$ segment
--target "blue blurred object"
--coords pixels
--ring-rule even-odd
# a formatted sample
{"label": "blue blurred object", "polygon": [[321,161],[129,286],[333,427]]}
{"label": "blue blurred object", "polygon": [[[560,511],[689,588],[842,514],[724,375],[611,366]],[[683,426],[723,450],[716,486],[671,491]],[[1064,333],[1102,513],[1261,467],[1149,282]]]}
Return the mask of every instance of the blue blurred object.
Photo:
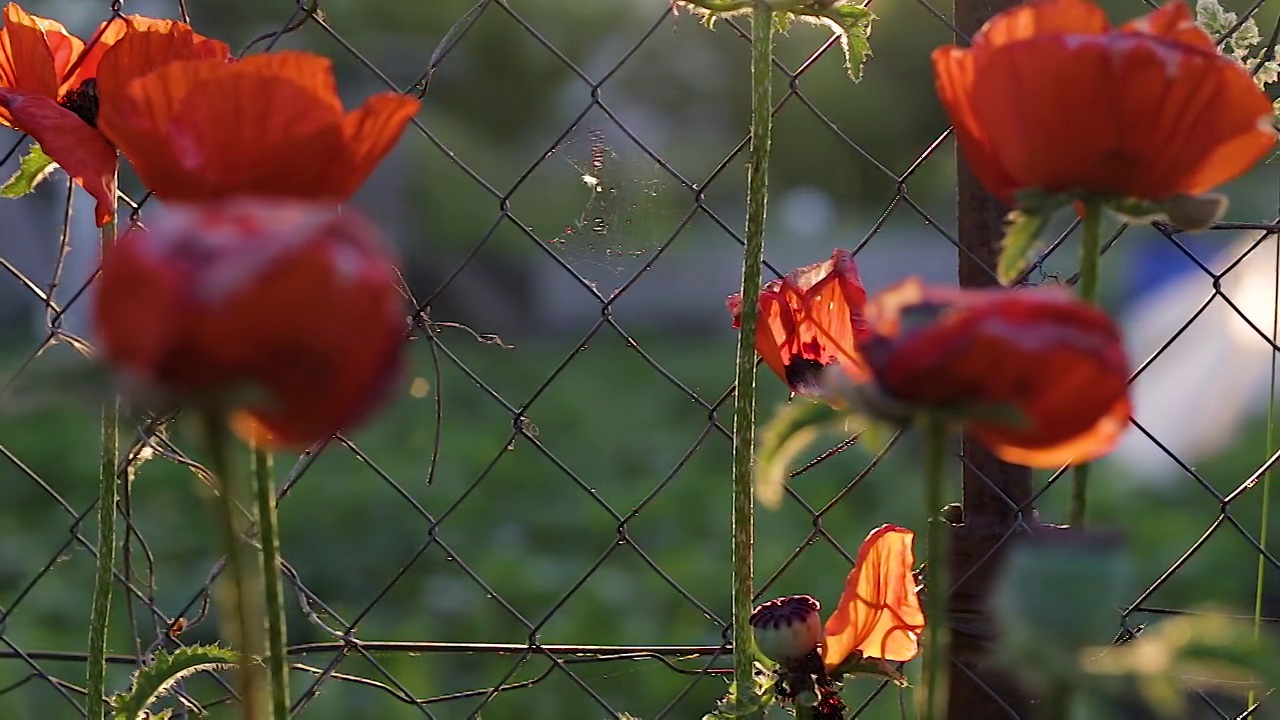
{"label": "blue blurred object", "polygon": [[1123,302],[1127,304],[1143,296],[1158,290],[1167,283],[1190,272],[1203,273],[1201,267],[1186,254],[1190,252],[1203,264],[1208,265],[1216,253],[1222,249],[1222,243],[1205,238],[1182,234],[1176,238],[1182,247],[1152,228],[1145,228],[1128,259],[1129,267],[1125,276],[1122,290]]}

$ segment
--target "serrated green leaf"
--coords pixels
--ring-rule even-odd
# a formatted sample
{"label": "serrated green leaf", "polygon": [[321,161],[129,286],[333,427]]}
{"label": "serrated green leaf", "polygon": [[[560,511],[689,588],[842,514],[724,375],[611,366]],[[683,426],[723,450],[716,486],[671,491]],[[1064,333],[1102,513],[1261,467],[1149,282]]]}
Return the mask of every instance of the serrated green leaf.
{"label": "serrated green leaf", "polygon": [[0,189],[0,197],[12,199],[21,197],[31,192],[58,167],[57,163],[43,151],[39,145],[33,144],[27,154],[22,157],[18,170],[6,182]]}
{"label": "serrated green leaf", "polygon": [[775,509],[780,505],[788,474],[789,463],[804,449],[817,440],[823,430],[834,428],[845,417],[844,413],[824,403],[798,399],[783,406],[761,430],[756,469],[756,492],[758,501],[767,508]]}
{"label": "serrated green leaf", "polygon": [[178,682],[198,672],[231,669],[237,666],[238,654],[231,649],[210,645],[194,645],[180,648],[172,652],[156,652],[153,663],[134,672],[132,686],[126,691],[110,698],[113,709],[112,720],[139,720],[144,717],[149,706],[168,693]]}
{"label": "serrated green leaf", "polygon": [[1000,283],[1005,286],[1009,286],[1020,278],[1025,270],[1039,243],[1039,239],[1050,218],[1049,213],[1029,213],[1021,211],[1013,211],[1009,216],[997,265],[997,276]]}
{"label": "serrated green leaf", "polygon": [[849,2],[844,2],[826,9],[822,15],[831,20],[838,29],[842,49],[844,53],[846,69],[851,79],[856,83],[861,80],[866,60],[873,55],[869,40],[875,15],[868,8]]}

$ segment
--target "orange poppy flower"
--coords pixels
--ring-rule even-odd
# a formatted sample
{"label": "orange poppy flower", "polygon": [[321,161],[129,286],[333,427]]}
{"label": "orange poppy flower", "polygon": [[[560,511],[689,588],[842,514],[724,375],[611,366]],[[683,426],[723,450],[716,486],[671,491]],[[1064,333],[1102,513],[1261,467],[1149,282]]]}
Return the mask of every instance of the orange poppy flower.
{"label": "orange poppy flower", "polygon": [[[114,98],[99,87],[99,81],[110,77],[114,86],[174,59],[229,56],[227,45],[195,34],[189,26],[174,21],[132,16],[114,19],[100,26],[90,46],[55,21],[30,15],[13,2],[3,8],[4,27],[0,31],[0,124],[25,132],[96,201],[95,217],[99,226],[105,225],[115,213],[117,152],[97,128],[98,109],[114,104]],[[140,35],[151,53],[123,53],[116,51],[122,40]]]}
{"label": "orange poppy flower", "polygon": [[421,103],[391,91],[374,95],[360,109],[344,113],[329,59],[301,51],[280,51],[253,56],[237,62],[196,61],[169,65],[130,83],[121,102],[101,111],[98,126],[128,158],[145,185],[168,200],[209,200],[240,194],[339,201],[350,198],[386,153],[390,151]]}
{"label": "orange poppy flower", "polygon": [[[765,284],[760,295],[756,343],[758,352],[770,368],[786,383],[794,394],[821,395],[821,371],[832,365],[838,365],[853,377],[864,375],[864,363],[856,349],[855,338],[858,329],[863,326],[862,311],[867,299],[851,252],[837,248],[829,260],[793,270],[784,277]],[[741,294],[735,294],[726,299],[735,330],[740,327]]]}
{"label": "orange poppy flower", "polygon": [[825,624],[822,645],[822,659],[828,671],[836,669],[856,653],[859,657],[898,662],[910,661],[919,653],[919,640],[925,626],[925,617],[920,604],[914,574],[913,531],[888,523],[872,531],[859,548],[855,565],[849,574],[837,607]]}
{"label": "orange poppy flower", "polygon": [[1186,5],[1176,0],[1146,16],[1112,29],[1102,9],[1087,0],[1039,0],[1001,12],[975,34],[969,48],[942,46],[932,53],[937,91],[952,122],[964,157],[986,188],[1009,204],[1022,189],[1158,201],[1181,195],[1198,195],[1238,176],[1273,149],[1276,141],[1271,102],[1240,63],[1218,52],[1212,39],[1196,26]]}
{"label": "orange poppy flower", "polygon": [[770,600],[755,608],[749,618],[759,651],[787,668],[806,669],[806,659],[816,651],[828,672],[834,671],[849,660],[876,659],[906,663],[918,654],[920,637],[925,626],[925,618],[920,603],[914,574],[913,531],[887,523],[872,531],[862,543],[836,609],[823,626],[819,617],[820,604],[809,595],[796,595]]}
{"label": "orange poppy flower", "polygon": [[180,400],[209,401],[235,412],[235,430],[266,444],[297,446],[320,441],[364,418],[385,394],[398,368],[408,326],[394,266],[376,228],[357,213],[324,203],[244,197],[207,203],[170,203],[149,216],[148,227],[133,227],[105,253],[93,314],[104,357],[138,390]]}
{"label": "orange poppy flower", "polygon": [[1009,462],[1041,468],[1088,462],[1109,452],[1127,428],[1131,407],[1128,390],[1129,365],[1118,328],[1106,313],[1058,288],[970,290],[928,287],[914,276],[878,294],[866,305],[867,330],[859,339],[876,386],[892,399],[915,406],[965,411],[979,408],[1015,410],[1020,417],[971,416],[967,428],[996,455]]}

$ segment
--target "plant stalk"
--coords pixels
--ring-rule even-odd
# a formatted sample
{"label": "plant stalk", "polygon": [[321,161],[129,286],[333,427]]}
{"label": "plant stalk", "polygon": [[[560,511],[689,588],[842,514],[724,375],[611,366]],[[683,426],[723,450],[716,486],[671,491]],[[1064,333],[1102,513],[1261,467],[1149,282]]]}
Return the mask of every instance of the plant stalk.
{"label": "plant stalk", "polygon": [[[92,600],[88,652],[86,689],[87,695],[87,720],[104,720],[107,708],[105,697],[106,654],[116,556],[116,513],[119,496],[117,476],[119,460],[119,398],[113,393],[102,407],[101,420],[99,498],[97,511],[98,529],[98,553]],[[100,256],[104,256],[115,240],[117,231],[115,215],[100,231]]]}
{"label": "plant stalk", "polygon": [[257,587],[256,556],[245,535],[245,517],[237,501],[238,479],[231,459],[230,434],[225,417],[217,411],[208,411],[204,413],[205,433],[211,458],[210,468],[217,478],[217,513],[226,553],[226,572],[223,577],[225,582],[217,596],[223,636],[229,640],[237,651],[240,659],[238,680],[244,720],[260,720],[264,705],[262,668],[257,659],[263,655],[263,616],[259,600],[262,594]]}
{"label": "plant stalk", "polygon": [[[1083,220],[1081,258],[1078,285],[1078,291],[1081,299],[1091,304],[1098,304],[1098,271],[1100,255],[1100,244],[1102,207],[1096,200],[1086,200]],[[1084,528],[1087,509],[1087,488],[1090,468],[1088,464],[1080,464],[1073,468],[1070,514],[1070,526],[1077,528]]]}
{"label": "plant stalk", "polygon": [[738,698],[749,697],[754,686],[754,663],[757,655],[750,621],[754,592],[754,444],[756,404],[756,331],[758,319],[758,300],[762,282],[763,248],[767,201],[767,178],[772,129],[772,55],[774,24],[773,12],[762,2],[757,2],[752,17],[751,83],[752,93],[747,209],[741,293],[740,329],[736,354],[736,384],[733,433],[732,510],[734,682]]}
{"label": "plant stalk", "polygon": [[251,465],[257,503],[261,552],[262,583],[264,588],[267,634],[267,650],[266,661],[270,685],[272,720],[289,720],[288,660],[285,651],[287,635],[283,588],[280,571],[280,543],[272,453],[255,445],[252,449]]}
{"label": "plant stalk", "polygon": [[945,704],[941,701],[946,692],[943,662],[948,655],[947,645],[948,635],[947,600],[948,590],[946,552],[947,532],[940,514],[947,453],[947,429],[943,420],[928,416],[923,422],[923,435],[925,444],[924,499],[927,523],[926,528],[926,544],[927,582],[925,594],[925,614],[926,618],[923,669],[923,701],[919,704],[920,718],[924,720],[945,717]]}

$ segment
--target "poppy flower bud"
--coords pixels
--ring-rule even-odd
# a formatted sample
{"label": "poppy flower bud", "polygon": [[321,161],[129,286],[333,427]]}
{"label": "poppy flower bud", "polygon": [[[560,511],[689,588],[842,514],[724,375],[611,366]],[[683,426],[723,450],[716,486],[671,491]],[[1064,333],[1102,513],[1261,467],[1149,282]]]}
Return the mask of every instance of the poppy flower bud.
{"label": "poppy flower bud", "polygon": [[796,595],[771,600],[760,605],[750,615],[749,621],[753,628],[755,640],[759,650],[767,657],[782,664],[799,660],[807,656],[817,648],[823,634],[822,623],[818,613],[820,606],[817,600],[807,595]]}
{"label": "poppy flower bud", "polygon": [[357,213],[321,203],[243,197],[224,201],[168,205],[149,215],[148,227],[134,226],[105,254],[93,315],[103,356],[132,387],[172,402],[199,403],[230,414],[237,433],[263,443],[305,446],[345,429],[368,414],[385,393],[397,370],[408,327],[393,263],[376,227]]}
{"label": "poppy flower bud", "polygon": [[1226,196],[1218,193],[1206,193],[1198,195],[1179,194],[1166,199],[1163,204],[1167,216],[1171,222],[1181,228],[1192,231],[1205,229],[1217,222],[1224,216],[1229,204]]}

